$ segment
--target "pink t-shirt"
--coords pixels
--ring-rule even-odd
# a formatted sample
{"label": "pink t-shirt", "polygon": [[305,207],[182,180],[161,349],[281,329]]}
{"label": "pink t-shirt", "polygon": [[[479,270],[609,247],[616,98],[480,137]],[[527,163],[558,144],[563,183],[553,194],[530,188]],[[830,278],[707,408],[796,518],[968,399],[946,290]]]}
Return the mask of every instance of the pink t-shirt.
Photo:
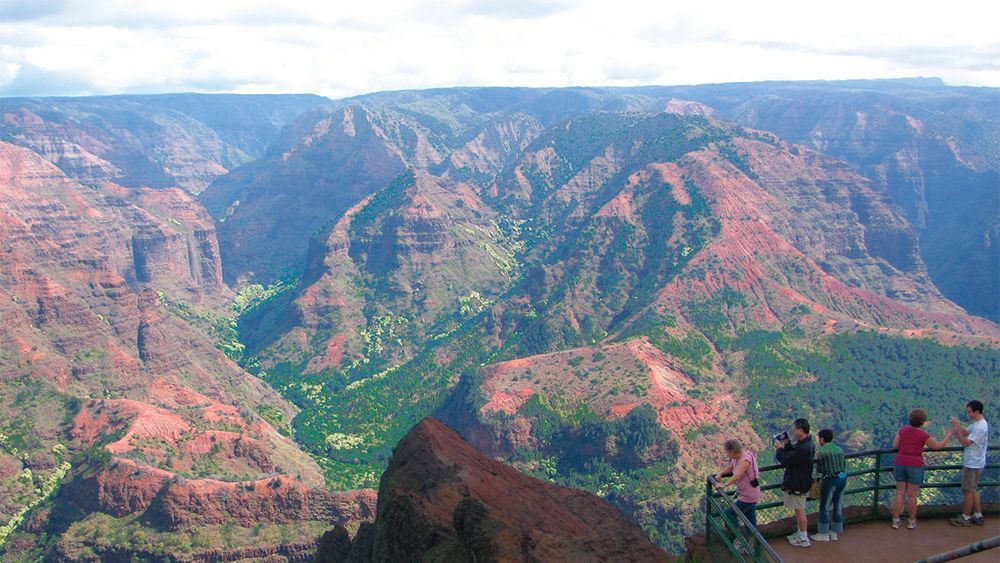
{"label": "pink t-shirt", "polygon": [[895,459],[895,465],[910,467],[924,467],[923,453],[924,445],[930,435],[928,432],[912,426],[906,425],[899,430],[899,441],[898,452]]}
{"label": "pink t-shirt", "polygon": [[757,464],[753,455],[749,450],[745,450],[742,455],[738,460],[730,460],[731,464],[731,468],[734,474],[740,462],[746,460],[748,464],[747,470],[739,481],[736,482],[737,494],[737,498],[741,501],[748,503],[757,503],[762,495],[759,486],[755,487],[751,485],[750,481],[756,477],[757,471]]}

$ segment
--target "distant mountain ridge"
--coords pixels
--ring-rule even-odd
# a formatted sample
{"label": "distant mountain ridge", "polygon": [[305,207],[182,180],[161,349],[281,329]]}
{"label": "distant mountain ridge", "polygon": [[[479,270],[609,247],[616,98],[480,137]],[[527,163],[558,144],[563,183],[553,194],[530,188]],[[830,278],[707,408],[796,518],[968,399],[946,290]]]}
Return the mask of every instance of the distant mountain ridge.
{"label": "distant mountain ridge", "polygon": [[[995,89],[947,87],[937,79],[897,79],[869,81],[772,82],[671,87],[530,89],[520,88],[465,88],[377,93],[334,102],[326,109],[303,116],[282,145],[290,147],[300,130],[326,113],[353,104],[379,111],[400,112],[429,139],[441,158],[478,133],[482,124],[505,115],[524,115],[546,128],[558,121],[594,111],[661,111],[674,99],[697,101],[717,112],[716,117],[775,133],[791,142],[802,143],[845,160],[889,194],[917,229],[923,243],[920,248],[934,280],[951,298],[975,314],[1000,321],[1000,285],[1000,253],[991,250],[997,248],[996,208],[1000,135],[996,116],[1000,111],[1000,98]],[[233,181],[223,179],[227,188],[208,191],[205,201],[217,216],[226,210],[237,215],[233,231],[244,231],[254,207],[238,211],[229,207],[238,197],[217,202],[218,191],[233,192]],[[342,182],[357,194],[372,189],[352,181],[352,173],[333,168],[317,172],[332,189]],[[305,247],[302,237],[325,224],[318,216],[302,224],[292,223],[301,234],[278,235],[278,241],[292,236],[300,265]],[[276,271],[263,269],[258,258],[253,270],[262,280],[275,279]],[[425,154],[409,165],[434,168],[438,158]],[[269,199],[282,191],[283,174],[272,178]],[[299,169],[292,178],[298,183],[316,181]],[[229,228],[222,227],[223,252],[229,252],[228,234]],[[285,274],[302,266],[283,262]],[[957,190],[970,191],[961,198],[948,197]],[[328,210],[338,214],[347,208],[341,205]],[[229,262],[235,269],[244,268],[238,260]],[[266,222],[262,211],[252,215]],[[969,280],[962,285],[952,280]]]}
{"label": "distant mountain ridge", "polygon": [[185,94],[162,94],[61,98],[0,98],[0,140],[30,148],[85,184],[99,184],[110,181],[131,187],[179,187],[194,193],[200,192],[216,177],[237,166],[260,156],[286,123],[306,110],[329,101],[313,95],[284,95],[262,96]]}

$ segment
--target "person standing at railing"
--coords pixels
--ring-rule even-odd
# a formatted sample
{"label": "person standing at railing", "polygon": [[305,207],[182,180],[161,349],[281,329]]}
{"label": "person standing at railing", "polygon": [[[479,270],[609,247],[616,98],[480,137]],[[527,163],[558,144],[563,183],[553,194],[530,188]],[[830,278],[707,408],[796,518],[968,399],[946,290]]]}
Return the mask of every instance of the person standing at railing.
{"label": "person standing at railing", "polygon": [[811,547],[807,532],[806,497],[812,485],[812,471],[815,454],[815,445],[809,433],[810,427],[807,419],[799,418],[793,422],[794,443],[786,436],[784,440],[775,439],[775,460],[785,468],[782,484],[784,506],[793,509],[797,526],[797,532],[787,536],[788,542],[797,547]]}
{"label": "person standing at railing", "polygon": [[984,404],[977,400],[972,400],[966,406],[966,414],[972,422],[966,430],[961,427],[957,418],[951,418],[952,432],[964,448],[961,487],[963,495],[963,513],[951,519],[951,523],[958,526],[983,525],[985,521],[982,511],[981,498],[978,489],[978,484],[986,466],[986,459],[988,439],[988,424],[983,416]]}
{"label": "person standing at railing", "polygon": [[[756,527],[756,506],[761,496],[761,491],[759,485],[759,472],[756,457],[752,451],[745,449],[739,439],[727,439],[724,443],[724,449],[727,457],[715,479],[717,489],[722,490],[735,483],[737,490],[737,499],[735,505],[747,518]],[[722,482],[722,477],[730,476],[728,480]],[[735,513],[732,518],[736,518]]]}
{"label": "person standing at railing", "polygon": [[905,499],[908,516],[907,529],[914,529],[917,525],[917,496],[924,479],[924,463],[923,452],[925,446],[936,450],[944,447],[952,435],[951,430],[938,442],[930,434],[921,428],[928,419],[926,411],[918,408],[910,411],[908,418],[909,425],[902,427],[897,433],[893,442],[893,448],[898,450],[895,459],[893,472],[896,483],[896,491],[892,509],[892,529],[898,529],[901,524],[901,515]]}
{"label": "person standing at railing", "polygon": [[837,541],[839,536],[843,531],[842,497],[846,486],[847,478],[846,472],[847,468],[845,454],[839,446],[833,443],[834,437],[832,429],[822,429],[818,434],[819,447],[817,451],[816,467],[821,479],[818,533],[812,536],[813,541]]}

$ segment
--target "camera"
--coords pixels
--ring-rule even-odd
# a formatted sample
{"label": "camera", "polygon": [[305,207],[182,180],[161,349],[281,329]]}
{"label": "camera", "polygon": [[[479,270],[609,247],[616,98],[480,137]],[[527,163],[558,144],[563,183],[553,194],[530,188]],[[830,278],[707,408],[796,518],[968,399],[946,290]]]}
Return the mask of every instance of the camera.
{"label": "camera", "polygon": [[774,441],[783,442],[789,439],[789,435],[787,431],[783,431],[771,437]]}

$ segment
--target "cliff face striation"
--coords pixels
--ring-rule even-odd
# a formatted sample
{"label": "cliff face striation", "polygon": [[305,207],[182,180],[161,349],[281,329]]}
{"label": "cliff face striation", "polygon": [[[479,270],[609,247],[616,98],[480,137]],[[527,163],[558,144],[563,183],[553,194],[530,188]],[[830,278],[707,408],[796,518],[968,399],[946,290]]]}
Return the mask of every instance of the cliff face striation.
{"label": "cliff face striation", "polygon": [[855,171],[872,180],[874,187],[891,199],[916,230],[920,240],[919,250],[933,280],[945,295],[973,314],[1000,321],[1000,254],[996,250],[1000,235],[997,225],[997,203],[1000,196],[1000,152],[996,150],[997,110],[1000,99],[994,90],[947,88],[940,84],[921,87],[903,82],[887,81],[881,85],[776,84],[712,89],[708,87],[693,88],[685,94],[720,109],[719,115],[746,126],[767,130],[849,163]]}
{"label": "cliff face striation", "polygon": [[641,529],[606,502],[587,492],[552,485],[525,475],[478,452],[452,430],[433,418],[424,419],[399,442],[380,485],[378,511],[373,527],[359,533],[350,551],[330,549],[319,552],[319,561],[493,561],[517,560],[540,561],[668,561],[669,557],[646,538]]}
{"label": "cliff face striation", "polygon": [[[4,328],[0,336],[0,418],[3,471],[0,475],[0,515],[5,521],[38,504],[27,532],[54,532],[59,541],[39,547],[21,535],[7,548],[44,549],[85,560],[89,554],[124,557],[130,552],[185,556],[196,552],[189,538],[195,529],[203,535],[227,525],[248,530],[261,526],[273,531],[243,540],[245,544],[274,548],[314,540],[312,529],[331,521],[356,522],[372,517],[374,493],[331,494],[324,489],[318,466],[271,423],[285,429],[297,410],[222,354],[205,335],[168,312],[164,300],[212,304],[229,301],[230,291],[223,283],[213,221],[188,193],[178,189],[124,188],[114,184],[95,187],[82,186],[33,151],[0,142],[0,315]],[[152,544],[129,541],[132,533],[159,535]],[[299,532],[277,534],[282,525]]]}

